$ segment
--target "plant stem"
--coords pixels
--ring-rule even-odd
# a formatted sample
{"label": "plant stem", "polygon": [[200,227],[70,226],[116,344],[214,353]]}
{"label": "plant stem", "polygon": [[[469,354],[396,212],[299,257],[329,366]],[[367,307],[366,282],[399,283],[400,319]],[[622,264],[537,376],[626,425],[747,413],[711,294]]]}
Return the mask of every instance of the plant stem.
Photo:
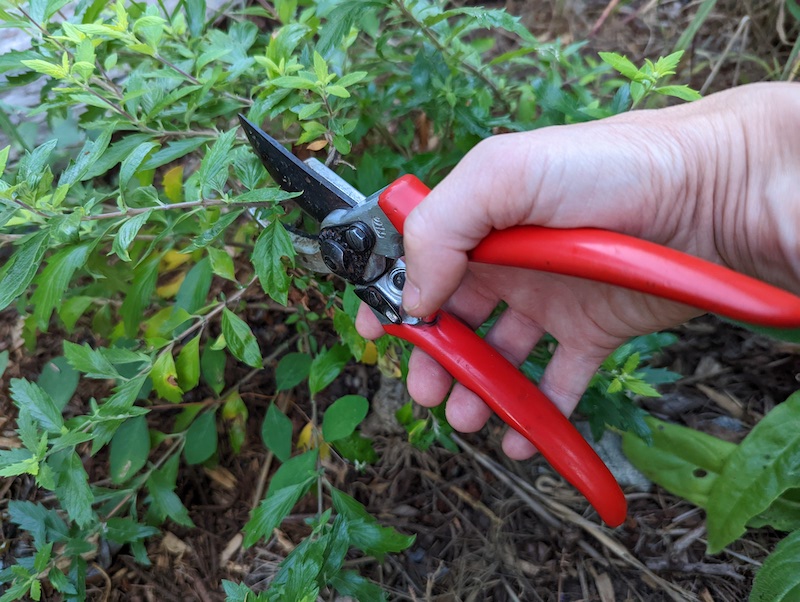
{"label": "plant stem", "polygon": [[81,221],[92,221],[97,220],[112,219],[137,215],[151,211],[164,211],[190,208],[220,206],[224,205],[234,207],[255,207],[273,204],[271,201],[234,202],[226,201],[222,199],[204,199],[197,201],[189,201],[171,204],[137,208],[130,208],[118,211],[85,216]]}
{"label": "plant stem", "polygon": [[495,83],[483,73],[481,69],[453,55],[438,39],[434,31],[416,18],[408,9],[405,4],[404,0],[393,0],[393,1],[405,18],[412,22],[425,36],[434,46],[438,50],[445,56],[449,56],[456,60],[461,66],[472,73],[487,85],[494,93],[504,110],[508,110],[509,106],[501,91]]}

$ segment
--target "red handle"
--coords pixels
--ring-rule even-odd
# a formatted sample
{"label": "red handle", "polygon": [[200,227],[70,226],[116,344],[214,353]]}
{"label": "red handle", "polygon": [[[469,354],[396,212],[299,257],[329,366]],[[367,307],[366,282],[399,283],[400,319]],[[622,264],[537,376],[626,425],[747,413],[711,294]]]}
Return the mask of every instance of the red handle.
{"label": "red handle", "polygon": [[533,443],[555,470],[583,494],[607,524],[618,527],[624,521],[626,514],[626,500],[613,475],[569,421],[541,391],[497,351],[461,322],[445,312],[439,312],[432,324],[412,326],[391,324],[383,327],[388,333],[408,341],[424,350],[441,364],[458,381],[481,397],[503,421]]}
{"label": "red handle", "polygon": [[[590,228],[554,229],[535,226],[520,226],[490,233],[470,254],[471,261],[552,272],[611,284],[672,300],[737,320],[768,327],[787,328],[800,327],[800,298],[783,290],[730,269],[667,247],[614,232]],[[406,216],[428,194],[429,189],[413,176],[404,176],[391,184],[380,196],[379,205],[400,233]]]}

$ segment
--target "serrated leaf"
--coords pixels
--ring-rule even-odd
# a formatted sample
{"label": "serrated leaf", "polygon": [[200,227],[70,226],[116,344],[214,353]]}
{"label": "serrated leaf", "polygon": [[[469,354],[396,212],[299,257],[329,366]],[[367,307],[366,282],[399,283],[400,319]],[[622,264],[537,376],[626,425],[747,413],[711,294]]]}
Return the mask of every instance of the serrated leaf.
{"label": "serrated leaf", "polygon": [[249,326],[240,318],[227,308],[224,308],[222,318],[222,332],[228,348],[235,357],[246,364],[256,368],[262,367],[262,356],[257,342]]}
{"label": "serrated leaf", "polygon": [[55,64],[39,59],[33,59],[31,60],[20,60],[21,64],[38,73],[44,74],[59,80],[66,78],[69,72],[60,65]]}
{"label": "serrated leaf", "polygon": [[202,196],[208,196],[213,191],[221,193],[227,179],[228,169],[234,158],[232,151],[237,131],[236,127],[221,134],[203,158],[198,173],[199,182]]}
{"label": "serrated leaf", "polygon": [[73,451],[68,453],[60,461],[56,461],[52,467],[57,477],[55,492],[62,506],[72,520],[81,527],[87,527],[96,520],[92,506],[94,499],[88,480],[88,476],[77,453]]}
{"label": "serrated leaf", "polygon": [[668,86],[655,87],[654,91],[659,94],[676,97],[686,101],[691,101],[698,100],[703,97],[699,93],[687,85],[668,85]]}
{"label": "serrated leaf", "polygon": [[352,546],[381,561],[386,553],[400,552],[411,546],[417,538],[413,535],[409,536],[403,535],[392,528],[379,526],[373,517],[369,519],[351,520],[348,526],[348,531]]}
{"label": "serrated leaf", "polygon": [[263,501],[252,511],[250,519],[244,527],[245,538],[242,545],[246,548],[252,546],[261,539],[271,537],[273,529],[279,525],[308,490],[316,479],[312,476],[296,484],[270,491]]}
{"label": "serrated leaf", "polygon": [[32,416],[43,430],[53,433],[60,433],[64,424],[62,415],[50,396],[39,386],[24,379],[12,379],[9,387],[12,399],[18,407],[22,408]]}
{"label": "serrated leaf", "polygon": [[367,415],[369,408],[369,402],[365,397],[358,395],[346,395],[336,400],[325,412],[323,418],[322,430],[324,439],[331,442],[350,436]]}
{"label": "serrated leaf", "polygon": [[189,245],[180,252],[187,254],[199,249],[205,248],[215,240],[242,214],[243,210],[239,209],[231,211],[220,216],[216,222],[193,239]]}
{"label": "serrated leaf", "polygon": [[346,571],[339,571],[334,574],[330,581],[331,586],[336,590],[338,594],[352,598],[361,602],[385,602],[386,595],[379,585],[370,581],[366,578],[354,571],[348,570]]}
{"label": "serrated leaf", "polygon": [[138,416],[127,420],[118,428],[111,441],[109,461],[111,478],[114,483],[119,484],[123,483],[145,466],[150,452],[150,440],[146,417]]}
{"label": "serrated leaf", "polygon": [[314,395],[323,390],[335,380],[351,357],[348,348],[342,345],[337,345],[329,349],[323,351],[313,359],[310,369],[309,378],[309,386],[310,392]]}
{"label": "serrated leaf", "polygon": [[132,261],[127,250],[135,239],[143,225],[147,222],[152,214],[152,211],[146,211],[125,220],[114,238],[112,245],[112,250],[122,260],[127,262]]}
{"label": "serrated leaf", "polygon": [[641,81],[643,77],[638,68],[627,58],[619,54],[611,52],[598,52],[599,55],[602,60],[627,78],[633,81]]}
{"label": "serrated leaf", "polygon": [[89,378],[106,379],[115,379],[120,378],[119,373],[100,351],[93,349],[86,344],[82,346],[66,341],[63,342],[64,355],[69,363],[77,370],[83,373]]}
{"label": "serrated leaf", "polygon": [[767,557],[755,577],[750,595],[749,602],[791,602],[800,599],[800,571],[798,571],[798,562],[800,558],[800,531],[795,531],[780,541],[774,549]]}
{"label": "serrated leaf", "polygon": [[218,439],[216,427],[216,414],[213,410],[201,414],[196,418],[187,431],[185,445],[183,450],[185,459],[188,464],[198,464],[207,460],[217,451]]}
{"label": "serrated leaf", "polygon": [[148,306],[155,291],[160,260],[159,255],[142,262],[134,271],[133,279],[125,295],[120,311],[125,329],[126,336],[133,338],[138,334],[141,325],[144,308]]}
{"label": "serrated leaf", "polygon": [[279,362],[275,370],[276,389],[279,391],[291,389],[299,384],[308,377],[312,361],[312,358],[306,353],[294,352],[285,355]]}
{"label": "serrated leaf", "polygon": [[153,365],[150,375],[153,382],[153,386],[160,397],[172,403],[181,403],[183,392],[178,384],[176,367],[174,361],[171,350],[168,349],[159,355]]}
{"label": "serrated leaf", "polygon": [[43,229],[23,240],[13,253],[11,257],[0,270],[0,310],[5,309],[9,304],[26,290],[36,274],[49,243],[50,235],[49,230]]}
{"label": "serrated leaf", "polygon": [[789,489],[796,487],[800,473],[800,393],[796,393],[768,413],[753,429],[729,457],[720,475],[715,482],[708,499],[708,553],[716,553],[745,532],[748,521],[766,510],[772,502]]}
{"label": "serrated leaf", "polygon": [[59,179],[59,186],[65,185],[71,186],[85,177],[91,167],[102,155],[106,150],[110,142],[114,127],[105,127],[94,141],[87,140],[75,160],[61,175]]}
{"label": "serrated leaf", "polygon": [[291,420],[273,403],[270,404],[263,423],[261,432],[263,441],[268,449],[270,449],[281,462],[288,460],[291,455],[293,426]]}
{"label": "serrated leaf", "polygon": [[31,299],[34,309],[33,315],[39,329],[43,331],[47,330],[52,312],[61,302],[75,272],[86,264],[94,243],[89,243],[63,249],[51,256],[47,261],[47,265],[36,280],[37,287]]}
{"label": "serrated leaf", "polygon": [[272,298],[283,305],[287,305],[290,279],[283,264],[282,258],[287,257],[292,265],[295,253],[293,245],[288,233],[279,221],[275,220],[267,225],[259,235],[254,247],[251,259],[263,290]]}

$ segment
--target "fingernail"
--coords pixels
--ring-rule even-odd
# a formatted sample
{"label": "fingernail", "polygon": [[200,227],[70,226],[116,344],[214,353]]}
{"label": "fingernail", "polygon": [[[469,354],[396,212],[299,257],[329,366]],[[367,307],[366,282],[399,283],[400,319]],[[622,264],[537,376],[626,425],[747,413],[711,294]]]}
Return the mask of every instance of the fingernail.
{"label": "fingernail", "polygon": [[403,308],[408,312],[412,312],[418,308],[421,300],[420,290],[416,285],[406,278],[403,288],[402,299]]}

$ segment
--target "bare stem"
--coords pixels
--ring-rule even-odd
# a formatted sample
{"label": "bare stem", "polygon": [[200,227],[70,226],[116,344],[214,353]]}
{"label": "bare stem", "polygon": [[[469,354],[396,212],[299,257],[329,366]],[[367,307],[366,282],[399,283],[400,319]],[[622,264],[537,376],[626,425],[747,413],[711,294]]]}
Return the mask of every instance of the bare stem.
{"label": "bare stem", "polygon": [[97,220],[112,219],[137,215],[151,211],[163,211],[192,208],[217,206],[226,205],[236,208],[241,207],[254,207],[272,204],[272,201],[235,202],[231,202],[220,199],[204,199],[197,201],[189,201],[171,204],[137,208],[129,208],[125,210],[90,215],[83,217],[83,221],[92,221]]}

